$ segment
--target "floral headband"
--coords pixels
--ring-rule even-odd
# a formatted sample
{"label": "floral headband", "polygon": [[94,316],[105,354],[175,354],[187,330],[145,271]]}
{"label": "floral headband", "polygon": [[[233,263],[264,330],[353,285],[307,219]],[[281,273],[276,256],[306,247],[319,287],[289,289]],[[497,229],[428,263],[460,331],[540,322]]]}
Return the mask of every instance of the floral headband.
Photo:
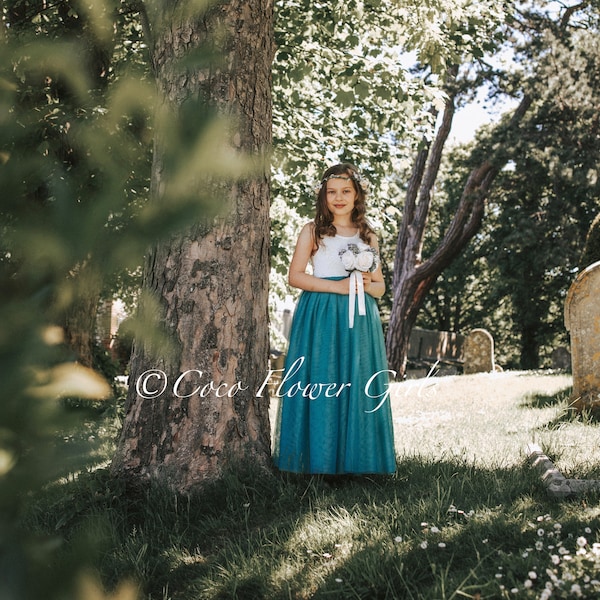
{"label": "floral headband", "polygon": [[368,189],[368,183],[359,173],[352,171],[351,175],[343,174],[332,174],[326,177],[319,182],[314,188],[315,193],[318,194],[325,183],[331,179],[339,179],[348,181],[352,180],[360,186],[363,192],[367,193]]}

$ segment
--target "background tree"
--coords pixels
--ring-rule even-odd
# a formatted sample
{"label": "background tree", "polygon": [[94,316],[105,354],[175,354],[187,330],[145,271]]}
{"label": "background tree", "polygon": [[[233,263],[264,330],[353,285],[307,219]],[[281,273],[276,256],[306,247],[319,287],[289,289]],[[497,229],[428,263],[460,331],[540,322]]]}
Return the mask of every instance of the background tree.
{"label": "background tree", "polygon": [[[25,116],[29,143],[12,149],[13,153],[30,152],[38,156],[41,168],[28,174],[19,193],[21,198],[34,213],[53,203],[56,192],[51,182],[59,181],[65,170],[69,172],[68,184],[73,211],[93,210],[105,184],[114,185],[115,203],[110,211],[98,212],[95,226],[106,234],[118,232],[139,206],[136,197],[143,196],[149,175],[148,130],[145,108],[128,117],[124,115],[116,126],[124,129],[130,137],[130,146],[137,144],[137,155],[123,166],[123,176],[107,182],[103,168],[95,162],[94,138],[81,135],[81,131],[94,126],[110,101],[107,97],[110,85],[123,77],[123,63],[143,81],[144,73],[140,63],[140,40],[130,7],[124,3],[113,0],[86,5],[60,1],[51,4],[21,0],[12,0],[4,3],[3,22],[11,39],[21,41],[24,53],[16,70],[21,79],[15,111]],[[96,311],[100,295],[110,278],[99,265],[106,257],[88,254],[69,272],[74,300],[66,302],[61,320],[65,333],[65,339],[76,359],[83,365],[91,366]],[[81,62],[76,72],[83,76],[77,83],[60,72],[60,66],[45,65],[41,71],[32,73],[27,70],[27,49],[34,47],[29,39],[33,35],[37,42],[60,43],[67,52],[67,44],[77,45]],[[117,199],[124,195],[130,199],[130,204],[121,204]],[[109,154],[113,149],[111,140],[103,150]],[[71,214],[66,214],[63,226],[74,219]],[[80,93],[83,86],[89,87],[85,94]]]}
{"label": "background tree", "polygon": [[[533,75],[530,64],[525,74],[525,83],[521,80],[521,101],[510,117],[500,124],[495,144],[482,151],[478,148],[462,191],[455,215],[436,248],[426,259],[421,255],[429,211],[431,194],[438,172],[443,147],[452,122],[455,96],[458,92],[457,81],[449,70],[448,98],[434,142],[420,151],[409,183],[396,254],[393,289],[394,299],[387,337],[388,355],[392,368],[402,377],[406,367],[406,354],[410,331],[428,292],[439,275],[462,250],[479,230],[484,213],[486,198],[492,183],[510,155],[511,143],[518,135],[519,124],[532,103],[530,82],[544,77],[539,71]],[[533,32],[526,47],[529,53],[539,47],[539,40],[552,31],[561,31],[562,43],[568,45],[570,20],[587,5],[583,4],[565,10],[556,24],[542,13],[522,13],[520,20],[521,36],[527,31]],[[508,78],[501,89],[514,94],[518,88],[513,87],[514,81]],[[581,20],[576,24],[581,25],[585,20]]]}
{"label": "background tree", "polygon": [[[485,224],[464,255],[442,275],[430,297],[436,299],[442,296],[448,304],[469,298],[476,299],[476,306],[465,315],[464,330],[483,325],[493,332],[502,365],[514,368],[535,368],[549,365],[552,348],[567,342],[563,319],[564,298],[576,271],[587,226],[597,209],[597,169],[594,157],[598,153],[597,115],[597,30],[589,20],[587,26],[569,35],[569,43],[556,39],[556,33],[549,32],[529,48],[527,61],[538,65],[539,77],[529,83],[530,95],[537,100],[522,120],[518,135],[500,138],[493,128],[481,133],[472,154],[486,154],[499,144],[510,144],[512,158],[509,167],[500,172],[488,198],[489,209]],[[465,153],[461,150],[452,161],[452,176],[444,178],[449,207],[459,194],[454,183],[470,162],[459,159]],[[473,272],[472,260],[477,269],[484,267],[474,291],[470,277],[462,284],[449,287],[447,277],[451,272]],[[521,76],[514,68],[510,76],[515,82]],[[431,311],[434,302],[428,298],[426,308]]]}
{"label": "background tree", "polygon": [[[248,458],[266,465],[271,452],[268,414],[269,395],[255,396],[268,372],[268,329],[267,298],[269,255],[269,187],[264,159],[271,143],[271,120],[272,4],[265,0],[221,2],[201,14],[185,12],[183,3],[158,2],[147,15],[152,33],[149,45],[163,110],[176,112],[182,128],[194,129],[211,107],[232,121],[228,147],[222,142],[198,148],[198,154],[217,171],[218,164],[230,153],[253,155],[260,163],[257,174],[238,180],[229,160],[224,163],[221,184],[190,171],[185,187],[171,185],[171,168],[188,168],[186,158],[170,145],[164,131],[159,131],[155,140],[151,190],[154,204],[175,203],[179,198],[217,195],[225,205],[223,213],[195,220],[182,233],[152,248],[145,267],[145,290],[153,300],[154,322],[162,325],[170,347],[157,348],[148,339],[135,342],[124,426],[113,465],[114,473],[133,479],[153,478],[165,480],[179,490],[188,489],[208,478],[216,478],[227,464]],[[166,375],[164,393],[144,395],[137,386],[148,369],[159,369]],[[184,62],[208,42],[220,60],[205,66]],[[187,374],[180,388],[174,385],[179,376]]]}
{"label": "background tree", "polygon": [[[486,257],[489,225],[494,221],[496,214],[489,210],[481,229],[455,260],[443,270],[427,295],[425,301],[416,321],[417,326],[427,329],[463,333],[473,327],[487,326],[487,316],[495,315],[494,307],[488,304],[486,295],[490,278],[494,276]],[[443,157],[439,175],[440,184],[432,198],[427,230],[423,244],[423,253],[426,257],[433,252],[451,222],[460,199],[465,179],[468,175],[468,159],[472,152],[472,143],[453,148]]]}

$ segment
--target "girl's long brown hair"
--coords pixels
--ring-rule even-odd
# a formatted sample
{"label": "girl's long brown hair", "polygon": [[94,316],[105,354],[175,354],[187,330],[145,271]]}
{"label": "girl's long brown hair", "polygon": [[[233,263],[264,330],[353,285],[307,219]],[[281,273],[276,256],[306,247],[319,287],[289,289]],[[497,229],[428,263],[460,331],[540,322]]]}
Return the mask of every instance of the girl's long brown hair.
{"label": "girl's long brown hair", "polygon": [[358,171],[356,167],[349,163],[341,163],[328,168],[323,174],[321,180],[321,186],[317,196],[314,234],[317,247],[324,236],[334,236],[337,232],[336,228],[333,224],[333,215],[327,206],[327,196],[326,192],[327,188],[327,178],[333,175],[347,175],[350,179],[357,193],[357,197],[355,203],[351,216],[352,223],[358,228],[361,240],[366,243],[370,243],[370,237],[374,232],[368,223],[365,215],[366,211],[365,203],[366,197],[366,193],[356,179],[358,176]]}

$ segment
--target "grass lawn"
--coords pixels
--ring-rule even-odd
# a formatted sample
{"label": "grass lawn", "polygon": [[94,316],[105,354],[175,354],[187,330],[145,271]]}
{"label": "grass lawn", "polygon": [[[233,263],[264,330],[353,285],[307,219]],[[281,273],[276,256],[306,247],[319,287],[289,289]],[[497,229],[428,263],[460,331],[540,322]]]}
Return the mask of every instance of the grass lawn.
{"label": "grass lawn", "polygon": [[[92,468],[48,488],[29,503],[23,521],[28,531],[48,539],[61,548],[51,567],[57,572],[80,564],[92,569],[105,590],[124,600],[132,596],[114,591],[121,581],[134,581],[139,587],[139,597],[148,600],[362,598],[366,599],[551,598],[600,598],[600,508],[596,494],[554,501],[524,459],[525,444],[536,441],[567,477],[599,478],[598,424],[568,413],[569,376],[549,373],[511,372],[411,380],[390,386],[399,464],[395,476],[328,478],[257,473],[251,466],[237,469],[195,497],[180,497],[161,487],[133,490],[110,478],[105,468]],[[108,458],[106,438],[113,429],[100,419],[93,433],[88,422],[84,435],[97,439]]]}
{"label": "grass lawn", "polygon": [[488,374],[465,375],[411,380],[390,386],[395,426],[397,451],[399,455],[416,455],[434,459],[438,458],[463,459],[483,468],[516,467],[523,463],[525,445],[534,441],[554,458],[561,471],[568,477],[589,476],[589,470],[600,464],[598,428],[585,419],[575,420],[569,418],[567,402],[572,382],[570,375],[556,375],[514,371]]}

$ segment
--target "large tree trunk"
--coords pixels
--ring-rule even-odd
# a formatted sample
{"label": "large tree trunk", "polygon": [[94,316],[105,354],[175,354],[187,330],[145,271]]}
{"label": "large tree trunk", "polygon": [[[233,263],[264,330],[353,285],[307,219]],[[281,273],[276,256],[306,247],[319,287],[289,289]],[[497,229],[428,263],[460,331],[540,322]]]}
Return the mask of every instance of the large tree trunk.
{"label": "large tree trunk", "polygon": [[[113,472],[132,478],[157,478],[184,492],[206,479],[217,477],[225,466],[248,458],[261,465],[268,465],[270,453],[270,431],[268,415],[268,397],[255,397],[268,371],[269,196],[268,175],[265,168],[261,174],[234,186],[229,195],[230,210],[227,215],[208,218],[176,237],[157,245],[146,260],[145,287],[158,301],[163,325],[176,350],[157,354],[147,345],[135,343],[124,427],[113,464]],[[168,102],[176,106],[201,92],[223,113],[235,116],[236,129],[230,141],[237,150],[265,157],[271,141],[271,63],[273,55],[272,0],[234,0],[216,5],[205,18],[192,21],[175,22],[168,16],[159,30],[151,17],[148,27],[154,36],[153,61],[161,91]],[[223,55],[215,68],[202,72],[183,74],[172,66],[175,59],[186,55],[210,32],[220,32],[212,41]],[[160,199],[165,168],[159,139],[155,145],[152,194]],[[163,394],[145,393],[151,389],[160,391],[164,379],[146,378],[150,369],[161,369],[167,382]],[[164,0],[165,16],[174,3]]]}

